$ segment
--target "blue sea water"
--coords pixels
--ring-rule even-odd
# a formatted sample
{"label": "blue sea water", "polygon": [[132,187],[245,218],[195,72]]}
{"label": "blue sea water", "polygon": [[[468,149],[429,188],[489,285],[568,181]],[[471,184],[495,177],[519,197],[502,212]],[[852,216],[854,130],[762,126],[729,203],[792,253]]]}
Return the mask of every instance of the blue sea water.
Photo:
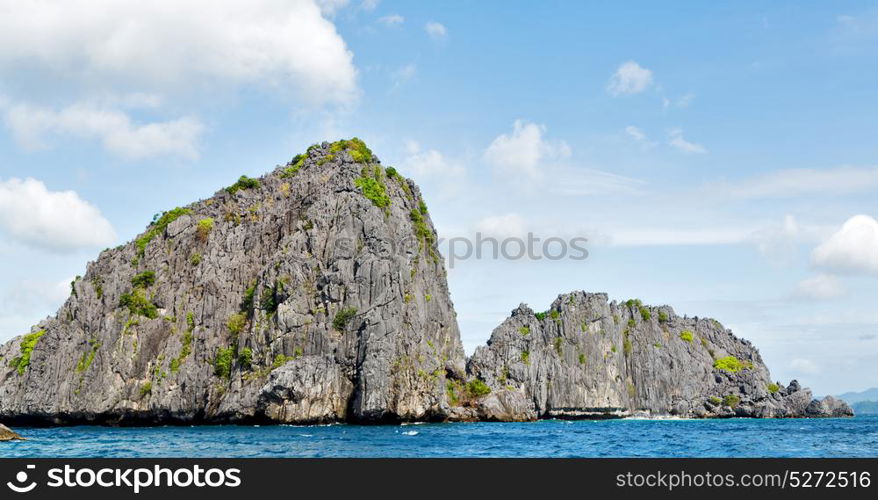
{"label": "blue sea water", "polygon": [[809,419],[647,420],[571,421],[548,420],[529,423],[458,423],[381,426],[333,425],[321,426],[220,426],[134,428],[82,427],[17,429],[28,441],[0,443],[0,457],[299,457],[878,457],[878,416],[862,416],[849,419]]}

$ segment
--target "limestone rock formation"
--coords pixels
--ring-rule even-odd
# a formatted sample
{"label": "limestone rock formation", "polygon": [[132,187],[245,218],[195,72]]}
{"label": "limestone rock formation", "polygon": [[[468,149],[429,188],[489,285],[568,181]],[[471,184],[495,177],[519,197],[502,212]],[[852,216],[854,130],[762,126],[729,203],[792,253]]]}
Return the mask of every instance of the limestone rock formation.
{"label": "limestone rock formation", "polygon": [[[786,387],[772,381],[758,351],[747,341],[736,337],[715,320],[678,317],[670,307],[649,307],[635,300],[624,303],[608,302],[607,295],[575,292],[559,296],[547,312],[537,313],[523,305],[514,310],[511,316],[493,332],[487,346],[478,347],[468,366],[469,372],[519,407],[526,403],[525,414],[543,418],[608,418],[632,415],[674,415],[692,417],[809,417],[849,416],[853,413],[844,401],[827,398],[822,401],[812,400],[811,393],[794,381]],[[473,405],[475,414],[494,415],[497,403],[484,400]]]}
{"label": "limestone rock formation", "polygon": [[605,294],[574,293],[560,296],[544,314],[520,305],[469,361],[465,360],[435,231],[417,185],[383,165],[359,139],[318,144],[258,180],[245,177],[208,199],[162,213],[134,241],[102,253],[72,285],[72,294],[55,316],[40,322],[31,332],[0,347],[0,419],[11,424],[99,424],[392,422],[418,420],[471,420],[522,421],[540,418],[612,418],[638,414],[725,417],[843,416],[852,414],[846,403],[830,398],[818,402],[794,380],[786,387],[773,383],[756,349],[711,319],[680,318],[669,308],[610,302]]}
{"label": "limestone rock formation", "polygon": [[206,199],[162,214],[134,241],[102,253],[72,285],[72,294],[56,315],[0,348],[0,418],[10,423],[55,424],[88,422],[135,424],[268,421],[300,423],[338,421],[374,422],[444,418],[448,408],[446,378],[465,378],[465,360],[441,258],[427,208],[416,185],[380,163],[360,140],[318,144],[261,179],[246,178]]}

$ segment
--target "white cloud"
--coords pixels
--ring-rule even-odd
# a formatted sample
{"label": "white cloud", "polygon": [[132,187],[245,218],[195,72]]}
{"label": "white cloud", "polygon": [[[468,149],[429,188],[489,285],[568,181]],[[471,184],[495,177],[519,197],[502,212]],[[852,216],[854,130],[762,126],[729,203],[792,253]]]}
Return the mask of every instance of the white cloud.
{"label": "white cloud", "polygon": [[62,252],[85,248],[105,246],[113,242],[116,236],[110,223],[95,206],[81,199],[75,191],[49,191],[41,181],[30,178],[24,180],[13,178],[5,181],[0,181],[0,228],[14,239],[39,248]]}
{"label": "white cloud", "polygon": [[695,98],[695,94],[691,93],[688,93],[681,96],[675,100],[672,100],[666,97],[662,96],[662,104],[664,109],[667,109],[673,106],[681,108],[686,108],[693,102]]}
{"label": "white cloud", "polygon": [[774,224],[755,230],[749,238],[756,246],[760,253],[771,261],[780,264],[790,263],[795,256],[795,251],[799,244],[805,241],[810,241],[815,238],[813,228],[805,228],[801,226],[793,215],[786,214],[780,224]]}
{"label": "white cloud", "polygon": [[437,185],[440,195],[445,198],[457,196],[464,184],[462,180],[466,175],[466,170],[460,163],[448,159],[440,152],[434,149],[422,150],[420,145],[414,141],[409,141],[406,145],[407,155],[401,164],[402,172],[417,179],[426,186],[433,184]]}
{"label": "white cloud", "polygon": [[447,36],[447,28],[443,24],[436,22],[432,21],[425,24],[425,30],[431,38],[435,40],[442,39]]}
{"label": "white cloud", "polygon": [[[68,0],[61,2],[23,2],[15,0],[0,0],[0,70],[7,74],[40,75],[42,82],[56,80],[68,88],[79,84],[91,89],[127,85],[142,91],[147,88],[192,90],[193,85],[254,85],[285,93],[291,92],[310,105],[351,102],[358,94],[353,56],[331,22],[324,17],[314,0],[275,1],[263,0],[217,2],[209,0],[154,0],[147,2],[121,2],[110,0]],[[331,0],[321,2],[322,7],[333,11],[347,2]]]}
{"label": "white cloud", "polygon": [[800,281],[796,290],[796,296],[818,300],[825,300],[843,297],[847,294],[847,290],[837,277],[829,274],[820,274]]}
{"label": "white cloud", "polygon": [[800,358],[794,358],[790,363],[790,367],[795,373],[800,374],[811,375],[818,374],[820,371],[819,367],[812,361],[808,359]]}
{"label": "white cloud", "polygon": [[725,245],[745,242],[751,230],[740,228],[707,228],[683,229],[676,227],[657,228],[653,227],[637,228],[612,230],[608,236],[599,238],[610,245],[624,247],[675,246]]}
{"label": "white cloud", "polygon": [[785,169],[758,176],[742,182],[727,184],[719,187],[731,196],[741,198],[780,198],[810,195],[839,195],[872,191],[878,187],[878,167],[852,167],[844,166],[824,169]]}
{"label": "white cloud", "polygon": [[333,16],[340,10],[348,6],[350,2],[347,0],[315,0],[320,9],[321,13],[327,16]]}
{"label": "white cloud", "polygon": [[510,238],[521,238],[526,236],[528,232],[526,220],[521,216],[515,213],[505,214],[506,215],[488,216],[478,221],[475,226],[475,231],[481,233],[487,237],[492,237],[501,239]]}
{"label": "white cloud", "polygon": [[372,10],[376,9],[380,2],[380,0],[363,0],[360,4],[361,9],[368,11],[372,11]]}
{"label": "white cloud", "polygon": [[416,75],[417,71],[416,65],[410,63],[391,72],[390,77],[393,83],[393,88],[397,88],[409,81]]}
{"label": "white cloud", "polygon": [[533,179],[542,177],[541,169],[543,162],[568,158],[571,154],[571,150],[565,141],[550,141],[543,138],[546,127],[521,120],[516,120],[513,125],[513,130],[511,134],[502,134],[493,140],[484,153],[484,158],[486,162],[493,166],[496,174],[505,177],[509,175],[523,175]]}
{"label": "white cloud", "polygon": [[543,179],[551,179],[550,185],[543,187],[553,194],[564,196],[585,196],[611,194],[640,195],[640,187],[645,183],[640,180],[594,169],[569,166],[548,166],[547,174]]}
{"label": "white cloud", "polygon": [[642,92],[651,86],[653,82],[653,76],[652,71],[642,67],[637,63],[633,61],[629,61],[620,65],[609,81],[607,89],[611,95],[616,96],[627,94],[634,94]]}
{"label": "white cloud", "polygon": [[813,250],[811,258],[814,265],[832,271],[846,273],[856,273],[861,272],[878,273],[878,220],[868,215],[857,215],[847,220],[840,229],[820,245]]}
{"label": "white cloud", "polygon": [[687,141],[683,135],[683,131],[677,127],[668,131],[668,143],[673,147],[685,153],[706,153],[707,151],[705,147],[699,144]]}
{"label": "white cloud", "polygon": [[381,17],[378,20],[379,23],[389,26],[400,25],[404,23],[405,21],[404,17],[398,14],[394,14]]}
{"label": "white cloud", "polygon": [[637,126],[630,125],[625,128],[625,132],[636,141],[641,142],[645,140],[646,136]]}
{"label": "white cloud", "polygon": [[853,15],[840,15],[836,17],[838,31],[842,38],[853,41],[860,40],[868,40],[878,36],[878,9],[873,9],[855,16]]}
{"label": "white cloud", "polygon": [[126,113],[86,103],[82,103],[57,110],[25,104],[16,104],[9,107],[5,114],[5,122],[19,144],[28,149],[47,149],[47,136],[57,135],[100,140],[106,150],[130,159],[142,159],[152,157],[171,155],[194,159],[198,157],[197,142],[204,128],[200,121],[189,116],[170,121],[141,124],[135,124]]}

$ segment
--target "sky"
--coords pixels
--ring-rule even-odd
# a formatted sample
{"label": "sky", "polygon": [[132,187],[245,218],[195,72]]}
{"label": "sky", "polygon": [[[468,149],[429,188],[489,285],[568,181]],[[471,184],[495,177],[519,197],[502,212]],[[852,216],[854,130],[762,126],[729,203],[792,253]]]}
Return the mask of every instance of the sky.
{"label": "sky", "polygon": [[798,2],[666,2],[295,0],[117,2],[98,0],[35,2],[0,0],[0,329],[0,342],[29,331],[31,325],[56,311],[70,293],[70,282],[100,250],[133,239],[157,213],[208,196],[243,175],[260,176],[316,142],[358,136],[381,158],[420,185],[441,238],[497,237],[587,238],[588,258],[456,258],[461,247],[442,246],[465,348],[470,354],[520,302],[542,311],[561,293],[583,290],[673,307],[679,315],[713,317],[758,347],[774,378],[784,383],[795,377],[819,395],[878,387],[878,70],[878,6],[873,2],[841,1],[802,5]]}

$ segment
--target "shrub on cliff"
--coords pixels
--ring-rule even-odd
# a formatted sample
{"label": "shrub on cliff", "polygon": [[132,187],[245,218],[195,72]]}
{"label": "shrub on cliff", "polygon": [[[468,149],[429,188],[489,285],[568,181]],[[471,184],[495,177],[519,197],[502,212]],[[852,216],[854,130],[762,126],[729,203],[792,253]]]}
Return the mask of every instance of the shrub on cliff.
{"label": "shrub on cliff", "polygon": [[713,366],[714,368],[732,373],[736,373],[744,369],[747,366],[734,356],[728,356],[715,360]]}
{"label": "shrub on cliff", "polygon": [[226,188],[227,192],[232,195],[236,194],[239,190],[257,189],[261,186],[257,179],[250,178],[246,175],[242,175],[235,184]]}
{"label": "shrub on cliff", "polygon": [[20,344],[20,355],[12,360],[9,366],[15,369],[19,375],[23,375],[30,363],[32,353],[38,341],[46,332],[43,330],[31,334],[25,335]]}
{"label": "shrub on cliff", "polygon": [[350,320],[354,318],[357,312],[357,308],[352,307],[348,307],[340,310],[336,315],[333,321],[332,325],[335,330],[340,331],[344,331],[350,321]]}

